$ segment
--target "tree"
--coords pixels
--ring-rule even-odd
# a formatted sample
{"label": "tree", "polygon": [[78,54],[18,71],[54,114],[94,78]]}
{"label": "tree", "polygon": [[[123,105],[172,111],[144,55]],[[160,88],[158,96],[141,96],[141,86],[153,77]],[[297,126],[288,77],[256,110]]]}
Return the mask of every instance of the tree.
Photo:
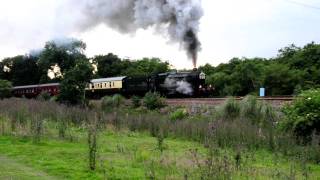
{"label": "tree", "polygon": [[163,62],[158,58],[144,58],[141,60],[134,61],[126,60],[122,60],[117,56],[111,53],[107,54],[109,55],[103,56],[98,56],[94,57],[93,61],[97,66],[98,72],[98,76],[101,77],[127,76],[148,76],[154,74],[166,72],[169,70],[169,63],[167,62]]}
{"label": "tree", "polygon": [[295,89],[300,83],[303,77],[303,71],[299,70],[292,70],[286,65],[285,64],[273,63],[265,68],[265,76],[263,82],[265,89],[266,87],[267,95],[291,95],[293,94]]}
{"label": "tree", "polygon": [[1,67],[0,72],[1,72],[0,75],[0,79],[4,79],[10,81],[12,80],[12,75],[11,71],[13,64],[14,59],[18,57],[19,57],[21,56],[17,56],[13,58],[7,58],[3,59],[0,63],[0,69]]}
{"label": "tree", "polygon": [[242,96],[244,96],[252,92],[257,92],[258,88],[261,86],[264,72],[263,71],[262,65],[258,63],[255,61],[250,60],[246,60],[236,66],[235,70],[232,74],[231,76],[232,78],[232,82],[235,84],[239,83],[240,87],[236,89],[236,94]]}
{"label": "tree", "polygon": [[74,68],[71,69],[66,72],[62,81],[60,85],[60,94],[58,98],[59,101],[63,103],[70,104],[74,104],[72,105],[78,104],[85,105],[85,88],[87,84],[88,83],[89,83],[92,77],[93,73],[93,68],[91,63],[86,59],[81,59],[83,60],[77,60],[77,63]]}
{"label": "tree", "polygon": [[214,74],[215,70],[215,69],[216,68],[211,65],[207,63],[208,64],[203,65],[205,66],[201,66],[200,65],[199,70],[203,72],[208,76]]}
{"label": "tree", "polygon": [[283,48],[278,51],[279,52],[278,57],[281,61],[282,60],[283,63],[286,63],[288,59],[292,58],[297,52],[301,50],[302,49],[298,47],[293,44],[292,44],[288,46]]}
{"label": "tree", "polygon": [[128,66],[125,66],[125,63],[122,63],[120,58],[118,56],[111,53],[107,54],[109,55],[102,55],[96,56],[93,58],[93,62],[97,65],[98,75],[100,77],[112,77],[121,75],[122,70],[128,68]]}
{"label": "tree", "polygon": [[163,62],[158,58],[143,58],[142,60],[134,61],[133,61],[131,66],[126,70],[125,70],[124,74],[130,76],[147,76],[160,73],[167,72],[169,69],[169,63],[167,62]]}
{"label": "tree", "polygon": [[30,56],[18,56],[13,60],[13,64],[11,68],[12,82],[14,86],[23,85],[38,84],[40,79],[39,73],[39,69],[37,63],[37,58]]}
{"label": "tree", "polygon": [[6,80],[1,80],[0,78],[0,99],[7,98],[11,96],[11,92],[12,86],[11,82],[10,82]]}
{"label": "tree", "polygon": [[38,84],[40,78],[39,73],[39,69],[37,63],[38,58],[31,56],[26,56],[28,55],[24,56],[17,56],[9,58],[4,59],[1,63],[0,67],[2,71],[0,71],[0,78],[8,80],[12,82],[14,86],[23,85]]}
{"label": "tree", "polygon": [[284,129],[289,131],[293,131],[298,137],[302,137],[306,142],[310,141],[312,137],[311,137],[313,133],[320,134],[320,118],[319,120],[320,114],[320,89],[313,89],[304,91],[294,100],[292,104],[285,106],[283,110],[286,117],[280,122],[280,126]]}
{"label": "tree", "polygon": [[[214,94],[215,95],[222,96],[233,95],[235,90],[230,86],[231,82],[231,76],[223,72],[218,72],[211,75],[207,76],[206,83],[209,84],[213,85],[215,89]],[[235,87],[234,84],[233,87]]]}
{"label": "tree", "polygon": [[[40,55],[39,60],[39,67],[41,71],[41,80],[40,78],[41,83],[45,83],[49,81],[48,74],[48,70],[50,70],[54,71],[54,67],[57,66],[60,68],[60,72],[54,72],[56,73],[54,79],[59,80],[64,76],[66,72],[75,66],[77,62],[76,61],[81,59],[85,59],[84,51],[86,47],[85,43],[79,40],[71,39],[69,39],[64,41],[59,42],[55,41],[51,41],[47,42],[44,49]],[[58,76],[61,73],[62,76]]]}

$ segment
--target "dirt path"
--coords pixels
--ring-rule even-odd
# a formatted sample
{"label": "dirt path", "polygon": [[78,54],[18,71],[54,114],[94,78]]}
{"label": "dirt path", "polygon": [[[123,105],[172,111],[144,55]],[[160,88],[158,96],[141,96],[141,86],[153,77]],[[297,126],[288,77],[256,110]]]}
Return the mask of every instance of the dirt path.
{"label": "dirt path", "polygon": [[3,180],[32,180],[36,179],[36,180],[40,179],[43,180],[43,179],[47,180],[47,179],[51,180],[58,179],[50,176],[44,172],[34,169],[18,162],[5,156],[1,155],[0,156],[0,179]]}

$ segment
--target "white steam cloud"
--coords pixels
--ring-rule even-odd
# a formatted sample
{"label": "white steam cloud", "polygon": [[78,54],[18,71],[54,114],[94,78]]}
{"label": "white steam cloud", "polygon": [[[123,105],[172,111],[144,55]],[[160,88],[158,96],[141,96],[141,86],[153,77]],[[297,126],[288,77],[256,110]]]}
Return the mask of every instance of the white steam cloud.
{"label": "white steam cloud", "polygon": [[190,83],[187,82],[183,80],[178,80],[178,81],[174,79],[170,78],[166,78],[164,83],[165,83],[166,88],[169,89],[175,90],[176,92],[186,95],[192,95],[193,93],[193,89]]}
{"label": "white steam cloud", "polygon": [[100,24],[102,23],[123,33],[131,33],[141,28],[146,29],[150,27],[155,27],[160,32],[166,31],[165,35],[168,35],[171,41],[180,43],[181,46],[186,50],[189,57],[193,60],[194,66],[196,66],[197,54],[200,49],[200,43],[197,36],[199,29],[199,22],[203,14],[203,10],[201,6],[201,0],[72,0],[72,4],[76,4],[82,13],[82,16],[77,23],[76,27],[81,28],[78,30],[85,30]]}

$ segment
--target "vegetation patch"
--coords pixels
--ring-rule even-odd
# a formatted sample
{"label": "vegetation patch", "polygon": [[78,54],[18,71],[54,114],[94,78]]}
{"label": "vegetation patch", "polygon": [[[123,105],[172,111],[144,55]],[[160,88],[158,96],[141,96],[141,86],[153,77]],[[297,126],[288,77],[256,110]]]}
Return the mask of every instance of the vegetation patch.
{"label": "vegetation patch", "polygon": [[[0,101],[0,154],[21,164],[53,177],[71,179],[101,179],[105,178],[114,179],[143,179],[147,178],[166,179],[210,179],[210,177],[218,177],[222,179],[246,179],[254,177],[256,179],[298,179],[319,177],[320,172],[318,163],[319,153],[319,140],[309,144],[299,144],[294,135],[280,130],[278,125],[282,118],[278,111],[263,103],[255,102],[255,97],[249,97],[238,103],[237,113],[230,119],[224,114],[233,108],[223,109],[227,106],[213,109],[207,108],[208,113],[189,114],[183,118],[179,115],[175,120],[169,118],[179,110],[167,108],[166,112],[143,109],[135,109],[120,103],[121,108],[113,107],[113,111],[101,111],[96,106],[91,109],[80,107],[62,105],[55,102],[20,99],[9,99]],[[255,115],[251,117],[244,115],[249,113]],[[189,111],[182,109],[184,113]]]}

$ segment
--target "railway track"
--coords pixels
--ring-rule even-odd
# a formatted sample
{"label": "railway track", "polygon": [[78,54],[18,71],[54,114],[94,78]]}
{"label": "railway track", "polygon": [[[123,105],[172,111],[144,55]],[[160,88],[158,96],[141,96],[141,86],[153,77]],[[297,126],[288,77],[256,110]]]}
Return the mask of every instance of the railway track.
{"label": "railway track", "polygon": [[[166,100],[168,105],[219,105],[225,102],[228,98],[181,98],[179,99],[168,99]],[[265,101],[272,104],[272,105],[279,106],[280,106],[286,103],[290,103],[295,98],[292,96],[286,96],[284,97],[262,97],[256,98],[260,101]],[[245,97],[236,97],[235,99],[239,101],[240,101]]]}

